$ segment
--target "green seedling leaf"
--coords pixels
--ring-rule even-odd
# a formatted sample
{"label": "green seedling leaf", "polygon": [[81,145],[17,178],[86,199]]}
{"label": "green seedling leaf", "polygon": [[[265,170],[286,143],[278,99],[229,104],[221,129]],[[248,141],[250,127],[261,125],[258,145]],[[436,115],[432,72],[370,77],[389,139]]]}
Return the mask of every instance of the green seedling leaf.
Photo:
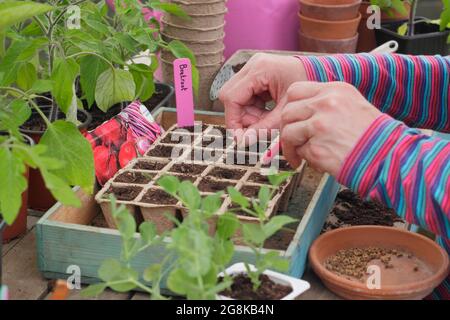
{"label": "green seedling leaf", "polygon": [[274,251],[270,251],[264,255],[264,260],[267,269],[273,269],[277,271],[283,272],[287,272],[289,269],[289,261],[279,255],[279,253]]}
{"label": "green seedling leaf", "polygon": [[259,189],[258,196],[259,201],[258,205],[261,209],[261,211],[265,211],[267,208],[268,204],[271,199],[271,192],[269,188],[269,187],[264,185]]}
{"label": "green seedling leaf", "polygon": [[196,284],[196,280],[185,273],[181,268],[177,268],[170,272],[167,281],[167,285],[170,290],[178,294],[182,295],[186,295],[191,292],[197,288]]}
{"label": "green seedling leaf", "polygon": [[190,16],[181,8],[176,4],[174,3],[162,3],[158,1],[154,1],[150,3],[150,7],[155,10],[157,10],[172,14],[179,17],[186,19],[190,19]]}
{"label": "green seedling leaf", "polygon": [[242,226],[243,235],[246,242],[249,243],[257,245],[263,244],[266,239],[266,236],[264,231],[259,224],[245,223],[243,223]]}
{"label": "green seedling leaf", "polygon": [[107,282],[115,280],[116,278],[121,276],[122,269],[122,265],[121,264],[118,260],[114,259],[108,259],[103,261],[98,271],[99,278],[104,281]]}
{"label": "green seedling leaf", "polygon": [[139,225],[139,231],[142,239],[146,245],[148,245],[152,243],[157,237],[157,230],[155,224],[147,221],[144,222]]}
{"label": "green seedling leaf", "polygon": [[64,121],[58,120],[48,126],[48,128],[40,140],[40,144],[46,146],[45,157],[57,159],[64,164],[64,167],[53,171],[53,173],[63,180],[69,185],[75,185],[79,186],[89,193],[93,193],[94,177],[94,162],[91,144],[87,141],[74,124]]}
{"label": "green seedling leaf", "polygon": [[269,175],[268,178],[271,184],[276,187],[280,186],[282,184],[290,177],[295,173],[292,172],[283,172],[273,175]]}
{"label": "green seedling leaf", "polygon": [[159,185],[168,193],[172,195],[176,194],[181,184],[177,177],[173,176],[166,175],[164,176],[158,180],[158,185]]}
{"label": "green seedling leaf", "polygon": [[105,112],[113,105],[120,102],[131,101],[134,99],[136,89],[134,80],[132,74],[128,71],[108,68],[98,77],[95,92],[95,100],[99,108]]}
{"label": "green seedling leaf", "polygon": [[209,217],[218,212],[222,205],[222,202],[221,193],[215,193],[217,194],[209,195],[203,199],[202,204],[202,210],[206,217]]}
{"label": "green seedling leaf", "polygon": [[195,56],[191,50],[182,42],[178,40],[171,40],[173,41],[169,42],[168,46],[173,55],[177,58],[189,58],[192,64],[193,65],[197,65]]}
{"label": "green seedling leaf", "polygon": [[[136,222],[134,218],[124,206],[120,206],[116,211],[113,207],[110,209],[114,212],[115,211],[117,212],[113,213],[116,224],[122,237],[126,240],[132,239],[136,231]],[[111,206],[113,206],[113,205],[111,202]]]}
{"label": "green seedling leaf", "polygon": [[102,294],[107,287],[108,286],[104,283],[99,283],[97,284],[89,285],[87,288],[83,289],[80,293],[81,297],[89,298],[93,297],[97,297]]}
{"label": "green seedling leaf", "polygon": [[233,241],[229,240],[225,240],[220,238],[217,238],[215,242],[215,248],[213,258],[216,265],[223,266],[229,264],[234,255],[234,246]]}
{"label": "green seedling leaf", "polygon": [[49,171],[43,168],[48,168],[59,169],[63,166],[53,166],[57,163],[60,164],[60,162],[55,162],[50,158],[41,159],[40,166],[40,170],[42,175],[45,182],[46,187],[50,190],[53,196],[59,201],[65,205],[70,206],[76,207],[80,207],[81,203],[80,200],[72,190],[69,184],[58,176]]}
{"label": "green seedling leaf", "polygon": [[68,112],[74,97],[74,92],[73,88],[76,78],[79,73],[79,66],[74,59],[56,59],[55,64],[52,75],[53,87],[52,94],[58,104],[59,108],[66,114]]}
{"label": "green seedling leaf", "polygon": [[8,27],[15,24],[23,21],[33,17],[50,11],[54,9],[52,6],[45,4],[29,1],[4,1],[0,3],[0,15],[2,18],[0,21],[0,31],[4,30]]}
{"label": "green seedling leaf", "polygon": [[12,224],[17,216],[22,204],[22,194],[27,187],[27,182],[24,176],[25,172],[25,165],[20,159],[16,158],[9,148],[4,147],[0,147],[0,211],[7,224]]}
{"label": "green seedling leaf", "polygon": [[227,191],[233,203],[237,204],[244,208],[248,208],[250,205],[250,204],[247,198],[234,188],[233,187],[229,187],[228,186]]}
{"label": "green seedling leaf", "polygon": [[200,194],[198,190],[193,184],[192,182],[188,181],[183,181],[180,186],[179,189],[178,193],[184,204],[191,210],[199,209],[201,204],[201,198]]}
{"label": "green seedling leaf", "polygon": [[397,29],[397,33],[402,36],[405,36],[407,33],[408,29],[408,25],[409,24],[405,23],[403,24]]}
{"label": "green seedling leaf", "polygon": [[17,84],[19,88],[25,91],[27,91],[32,87],[34,83],[37,79],[37,71],[35,67],[32,63],[28,62],[21,64],[18,70],[17,79]]}
{"label": "green seedling leaf", "polygon": [[268,238],[280,230],[286,225],[297,221],[297,220],[291,217],[283,215],[278,215],[276,216],[275,216],[268,222],[263,226],[263,232],[266,238]]}
{"label": "green seedling leaf", "polygon": [[143,64],[131,64],[129,68],[134,80],[136,88],[136,98],[140,99],[141,101],[145,101],[149,99],[153,95],[155,91],[155,85],[153,75],[153,71],[151,67]]}
{"label": "green seedling leaf", "polygon": [[95,91],[98,78],[108,67],[105,61],[95,56],[89,55],[90,56],[85,56],[80,59],[80,81],[81,87],[84,93],[84,96],[87,101],[89,107],[92,106],[95,101]]}
{"label": "green seedling leaf", "polygon": [[155,282],[155,280],[159,279],[162,270],[162,266],[158,264],[153,264],[144,270],[143,277],[144,280],[150,282]]}
{"label": "green seedling leaf", "polygon": [[37,79],[33,84],[30,90],[30,93],[35,93],[37,94],[49,92],[53,90],[53,82],[50,80]]}
{"label": "green seedling leaf", "polygon": [[123,267],[120,272],[120,274],[116,276],[113,280],[108,282],[108,284],[111,288],[112,289],[118,292],[127,292],[136,288],[136,281],[138,281],[138,277],[139,277],[138,273],[134,270],[130,268],[126,267]]}
{"label": "green seedling leaf", "polygon": [[391,0],[391,7],[400,14],[403,15],[407,15],[408,13],[407,9],[405,7],[404,1],[400,0]]}
{"label": "green seedling leaf", "polygon": [[17,99],[12,101],[0,114],[0,130],[15,130],[25,122],[31,115],[31,110],[26,101]]}

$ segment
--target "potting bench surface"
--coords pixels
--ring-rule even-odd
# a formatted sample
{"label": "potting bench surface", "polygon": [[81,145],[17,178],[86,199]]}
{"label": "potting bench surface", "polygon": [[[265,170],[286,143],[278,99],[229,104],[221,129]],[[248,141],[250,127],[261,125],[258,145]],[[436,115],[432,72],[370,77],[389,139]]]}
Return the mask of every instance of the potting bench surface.
{"label": "potting bench surface", "polygon": [[[39,214],[35,212],[30,212],[28,219],[28,231],[26,235],[3,246],[2,254],[3,260],[3,281],[9,288],[11,299],[30,300],[42,300],[49,299],[50,295],[50,281],[44,278],[38,270],[34,226],[39,219]],[[311,270],[306,270],[303,279],[311,283],[311,289],[298,298],[300,300],[319,300],[340,299],[323,286],[320,281]],[[118,293],[111,291],[107,291],[99,298],[106,300],[141,300],[148,299],[148,295],[139,292],[123,293]],[[75,300],[81,299],[79,290],[72,290],[69,295],[68,299]]]}

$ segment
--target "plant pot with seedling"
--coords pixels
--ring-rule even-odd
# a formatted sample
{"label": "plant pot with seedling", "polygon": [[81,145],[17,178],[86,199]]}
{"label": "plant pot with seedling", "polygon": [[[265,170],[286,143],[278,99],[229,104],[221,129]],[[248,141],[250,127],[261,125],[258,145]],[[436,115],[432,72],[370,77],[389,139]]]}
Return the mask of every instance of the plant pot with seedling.
{"label": "plant pot with seedling", "polygon": [[391,1],[372,0],[368,1],[362,1],[360,8],[360,12],[362,16],[358,29],[359,37],[357,47],[357,52],[369,52],[377,47],[377,43],[375,35],[375,29],[368,26],[368,20],[374,16],[375,11],[369,6],[377,6],[380,11],[380,22],[383,23],[398,21],[404,20],[408,18],[411,8],[409,0],[397,0]]}
{"label": "plant pot with seedling", "polygon": [[376,30],[376,35],[377,43],[381,44],[391,40],[397,41],[399,45],[398,52],[403,54],[424,55],[448,55],[449,51],[450,31],[450,5],[447,1],[443,1],[443,10],[440,19],[432,21],[425,18],[416,16],[416,9],[418,0],[413,0],[410,15],[408,20],[404,21],[398,21],[382,24],[381,29]]}

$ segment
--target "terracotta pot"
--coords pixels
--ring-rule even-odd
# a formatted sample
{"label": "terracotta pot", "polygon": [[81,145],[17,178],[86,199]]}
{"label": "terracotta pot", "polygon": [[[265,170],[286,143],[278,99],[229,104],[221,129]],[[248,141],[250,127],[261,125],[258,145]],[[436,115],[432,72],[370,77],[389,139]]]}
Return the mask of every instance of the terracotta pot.
{"label": "terracotta pot", "polygon": [[[29,175],[29,188],[28,207],[35,210],[42,211],[46,211],[56,203],[56,199],[52,195],[50,191],[46,188],[45,183],[42,176],[39,171],[35,169],[31,169]],[[87,130],[88,126],[91,121],[91,117],[89,113],[83,110],[79,109],[78,114],[83,117],[82,123],[78,127],[81,132],[85,132]],[[45,131],[39,130],[30,130],[21,128],[20,131],[25,134],[31,137],[36,145],[40,140]],[[48,115],[50,111],[50,106],[43,106],[41,108],[46,115]],[[34,110],[31,117],[39,116]]]}
{"label": "terracotta pot", "polygon": [[357,33],[357,29],[362,16],[360,14],[354,19],[339,21],[331,21],[314,19],[306,17],[299,13],[300,23],[300,29],[303,34],[309,37],[313,38],[330,40],[333,39],[346,39],[354,37]]}
{"label": "terracotta pot", "polygon": [[358,40],[358,33],[353,37],[348,39],[334,40],[323,40],[319,39],[311,38],[299,32],[299,50],[306,52],[332,53],[355,53]]}
{"label": "terracotta pot", "polygon": [[[377,47],[375,34],[375,30],[367,28],[367,19],[369,16],[367,9],[370,5],[370,1],[363,1],[359,9],[362,16],[358,29],[359,37],[357,48],[357,52],[369,52]],[[402,15],[396,12],[395,11],[392,17],[385,12],[381,12],[381,23],[391,21],[396,21],[401,20],[408,19],[409,14],[411,7],[409,3],[405,3],[405,7],[408,13],[407,15]]]}
{"label": "terracotta pot", "polygon": [[[312,245],[309,252],[309,261],[314,271],[331,291],[346,299],[421,299],[429,295],[447,276],[449,272],[449,257],[445,250],[435,242],[419,234],[391,227],[373,226],[359,226],[333,230],[321,235]],[[430,275],[421,280],[411,280],[406,283],[391,285],[388,280],[381,284],[381,289],[370,289],[363,283],[346,279],[328,270],[324,266],[325,260],[340,250],[358,247],[362,248],[371,246],[408,251],[427,265],[430,270]]]}
{"label": "terracotta pot", "polygon": [[316,19],[322,20],[337,21],[353,19],[357,17],[359,8],[362,0],[300,0],[300,11],[303,16]]}
{"label": "terracotta pot", "polygon": [[[2,243],[6,243],[26,233],[27,229],[27,213],[28,191],[28,187],[22,194],[22,205],[18,214],[14,222],[9,226],[4,227],[2,235]],[[33,145],[34,141],[29,136],[23,135],[26,140],[28,144]],[[29,175],[29,171],[27,167],[25,174],[24,173],[25,177],[28,181]]]}

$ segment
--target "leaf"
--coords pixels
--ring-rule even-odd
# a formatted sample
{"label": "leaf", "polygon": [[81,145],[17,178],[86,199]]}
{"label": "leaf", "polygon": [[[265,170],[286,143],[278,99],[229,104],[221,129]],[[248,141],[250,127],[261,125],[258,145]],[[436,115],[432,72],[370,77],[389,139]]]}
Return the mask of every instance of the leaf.
{"label": "leaf", "polygon": [[95,101],[95,92],[97,80],[101,73],[103,73],[108,67],[105,61],[95,56],[90,55],[80,58],[80,82],[84,97],[87,100],[89,108]]}
{"label": "leaf", "polygon": [[403,15],[407,15],[408,13],[408,12],[405,7],[404,1],[400,0],[392,0],[391,3],[391,7],[400,14]]}
{"label": "leaf", "polygon": [[176,58],[187,58],[191,61],[192,65],[197,65],[195,56],[191,50],[182,42],[178,40],[172,40],[172,41],[168,43],[168,47],[172,53]]}
{"label": "leaf", "polygon": [[155,224],[148,221],[144,221],[146,222],[141,223],[139,227],[139,231],[142,239],[146,245],[151,244],[157,237],[157,230]]}
{"label": "leaf", "polygon": [[177,177],[173,176],[165,175],[157,181],[158,185],[162,187],[166,192],[172,195],[176,194],[179,188],[180,184],[180,182]]}
{"label": "leaf", "polygon": [[440,30],[441,32],[448,28],[448,27],[450,23],[450,0],[443,0],[443,4],[444,8],[440,16]]}
{"label": "leaf", "polygon": [[221,193],[215,193],[217,194],[209,195],[203,199],[202,204],[202,210],[206,217],[209,217],[218,212],[221,207],[223,202],[221,197]]}
{"label": "leaf", "polygon": [[148,66],[144,64],[130,64],[129,68],[135,82],[136,90],[135,96],[142,101],[146,101],[151,98],[155,91],[155,85],[153,77],[153,73],[154,71],[151,66]]}
{"label": "leaf", "polygon": [[176,4],[174,3],[162,3],[158,1],[159,2],[151,2],[150,5],[151,8],[157,10],[172,14],[179,17],[187,19],[190,19],[190,16],[181,8]]}
{"label": "leaf", "polygon": [[134,218],[125,206],[121,205],[118,209],[113,201],[111,203],[111,209],[113,213],[113,216],[117,224],[118,229],[121,235],[124,239],[128,240],[133,238],[136,231],[136,222]]}
{"label": "leaf", "polygon": [[27,189],[27,181],[24,176],[25,170],[25,166],[21,160],[15,157],[11,150],[5,147],[0,147],[0,211],[7,224],[11,225],[17,216],[22,204],[22,193]]}
{"label": "leaf", "polygon": [[32,87],[34,83],[37,79],[37,72],[35,66],[31,63],[28,62],[21,64],[18,70],[17,79],[17,83],[18,87],[24,91],[27,91]]}
{"label": "leaf", "polygon": [[80,200],[73,191],[68,183],[56,175],[49,171],[44,169],[44,167],[41,167],[41,173],[44,179],[46,187],[50,190],[52,194],[56,199],[62,203],[67,206],[80,207],[81,205]]}
{"label": "leaf", "polygon": [[224,214],[219,216],[219,218],[217,224],[217,230],[216,234],[219,238],[227,240],[232,237],[240,226],[240,223],[236,215],[230,213],[226,213]]}
{"label": "leaf", "polygon": [[136,87],[131,73],[124,70],[108,68],[98,77],[95,92],[95,99],[99,108],[105,112],[113,105],[120,102],[132,101],[134,98]]}
{"label": "leaf", "polygon": [[73,90],[73,86],[77,76],[79,73],[79,66],[74,59],[57,59],[53,70],[51,78],[53,82],[53,87],[52,94],[58,104],[59,108],[66,114],[68,112],[71,105],[74,94]]}
{"label": "leaf", "polygon": [[407,34],[408,29],[408,25],[409,24],[406,23],[402,24],[402,25],[398,27],[397,32],[399,35],[404,36]]}
{"label": "leaf", "polygon": [[286,259],[280,256],[279,252],[274,251],[270,251],[264,255],[264,260],[267,269],[274,269],[277,271],[283,272],[287,272],[289,269],[289,261]]}
{"label": "leaf", "polygon": [[64,167],[53,171],[54,173],[70,185],[75,185],[79,186],[89,193],[93,193],[94,177],[94,164],[92,148],[90,144],[79,131],[74,124],[62,120],[58,120],[48,126],[48,128],[40,140],[40,144],[47,147],[46,151],[44,155],[47,157],[56,159],[64,163]]}
{"label": "leaf", "polygon": [[130,268],[122,268],[119,275],[114,278],[114,282],[118,282],[116,283],[108,283],[110,287],[114,290],[118,292],[127,292],[132,290],[136,288],[136,287],[135,281],[139,280],[138,279],[138,275],[136,271]]}
{"label": "leaf", "polygon": [[167,285],[170,290],[178,294],[183,295],[187,295],[191,288],[195,288],[196,286],[195,280],[187,275],[181,268],[177,268],[172,271],[169,275],[167,281]]}
{"label": "leaf", "polygon": [[262,210],[265,211],[270,200],[271,193],[269,187],[265,185],[260,188],[258,193],[259,205]]}
{"label": "leaf", "polygon": [[106,282],[112,281],[119,276],[120,276],[122,270],[122,266],[120,262],[118,260],[114,259],[111,258],[103,261],[98,271],[98,274],[100,279]]}
{"label": "leaf", "polygon": [[280,186],[283,183],[290,177],[293,175],[293,172],[283,172],[273,175],[269,175],[268,178],[271,184],[276,187]]}
{"label": "leaf", "polygon": [[250,204],[247,198],[245,197],[238,191],[234,188],[233,187],[229,187],[228,186],[227,191],[233,203],[240,205],[242,207],[247,208],[251,205]]}
{"label": "leaf", "polygon": [[44,93],[52,91],[53,86],[53,82],[51,80],[47,80],[39,79],[38,80],[34,82],[30,90],[31,93],[38,93],[36,94]]}
{"label": "leaf", "polygon": [[197,188],[189,181],[183,181],[180,186],[179,189],[178,193],[184,204],[191,210],[199,209],[201,204],[201,197],[199,192]]}
{"label": "leaf", "polygon": [[153,264],[145,269],[143,274],[143,278],[144,280],[149,282],[153,282],[157,279],[158,279],[160,275],[162,270],[162,266],[159,264]]}
{"label": "leaf", "polygon": [[45,4],[28,1],[5,1],[0,3],[0,17],[2,17],[0,20],[0,32],[8,27],[17,23],[33,17],[50,11],[54,9],[52,6]]}
{"label": "leaf", "polygon": [[265,233],[259,224],[245,223],[243,223],[242,226],[243,235],[246,242],[258,245],[262,244],[266,239]]}
{"label": "leaf", "polygon": [[31,110],[26,101],[18,99],[11,101],[7,107],[0,112],[0,130],[8,130],[15,131],[27,120],[28,120],[31,115]]}
{"label": "leaf", "polygon": [[270,221],[263,226],[263,231],[266,237],[267,238],[271,237],[274,234],[279,231],[280,229],[286,225],[297,221],[297,220],[291,217],[283,215],[278,215],[273,217]]}
{"label": "leaf", "polygon": [[104,283],[100,283],[96,284],[90,285],[86,288],[84,289],[80,292],[81,297],[89,298],[90,297],[97,297],[104,292],[104,291],[107,287],[108,286]]}

